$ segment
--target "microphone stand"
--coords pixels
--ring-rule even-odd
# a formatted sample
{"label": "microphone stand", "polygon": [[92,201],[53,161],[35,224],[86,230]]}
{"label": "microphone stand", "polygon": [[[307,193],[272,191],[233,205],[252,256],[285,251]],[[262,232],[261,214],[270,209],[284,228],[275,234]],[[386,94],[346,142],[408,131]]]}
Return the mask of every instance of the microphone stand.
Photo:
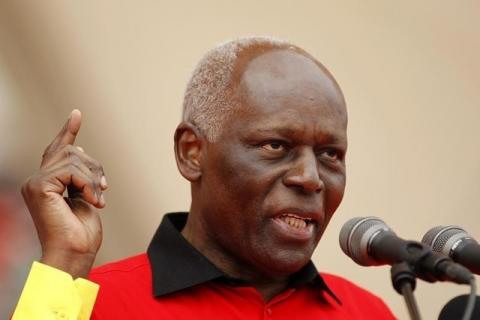
{"label": "microphone stand", "polygon": [[415,299],[413,292],[416,286],[416,278],[415,274],[412,269],[411,265],[406,262],[400,262],[392,265],[391,270],[391,278],[392,284],[395,289],[398,293],[404,297],[411,320],[421,320],[421,318],[416,300]]}

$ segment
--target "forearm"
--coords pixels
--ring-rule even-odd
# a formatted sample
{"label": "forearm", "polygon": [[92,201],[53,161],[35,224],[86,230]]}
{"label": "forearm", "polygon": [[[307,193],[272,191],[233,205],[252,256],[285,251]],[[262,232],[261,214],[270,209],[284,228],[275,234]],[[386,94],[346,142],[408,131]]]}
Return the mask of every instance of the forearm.
{"label": "forearm", "polygon": [[44,264],[65,272],[71,275],[73,279],[82,278],[86,279],[93,265],[95,258],[95,254],[82,254],[64,250],[56,250],[54,251],[45,251],[42,256],[40,262]]}
{"label": "forearm", "polygon": [[90,315],[98,292],[98,285],[90,281],[79,278],[74,281],[70,275],[66,273],[41,263],[34,262],[31,270],[16,308],[12,320],[57,319],[74,319],[85,320],[90,319]]}

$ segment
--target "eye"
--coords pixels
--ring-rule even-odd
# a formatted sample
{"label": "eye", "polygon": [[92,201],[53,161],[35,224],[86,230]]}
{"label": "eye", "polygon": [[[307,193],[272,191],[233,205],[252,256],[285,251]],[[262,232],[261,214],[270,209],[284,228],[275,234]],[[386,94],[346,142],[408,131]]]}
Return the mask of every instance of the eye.
{"label": "eye", "polygon": [[320,154],[321,157],[330,161],[336,161],[340,160],[342,155],[340,151],[333,148],[327,148],[329,149],[324,149]]}
{"label": "eye", "polygon": [[281,141],[270,141],[261,145],[261,148],[271,153],[279,154],[285,152],[287,149],[287,147],[285,143]]}

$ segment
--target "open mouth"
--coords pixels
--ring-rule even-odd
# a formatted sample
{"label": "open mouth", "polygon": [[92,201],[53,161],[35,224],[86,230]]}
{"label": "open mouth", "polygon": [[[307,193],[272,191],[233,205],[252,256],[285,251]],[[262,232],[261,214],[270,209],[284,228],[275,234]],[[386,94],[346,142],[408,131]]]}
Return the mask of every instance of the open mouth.
{"label": "open mouth", "polygon": [[316,223],[314,219],[297,214],[291,213],[285,213],[277,216],[272,219],[279,236],[284,239],[287,240],[302,241],[300,242],[309,241],[315,237],[315,227]]}
{"label": "open mouth", "polygon": [[308,225],[313,223],[313,219],[299,216],[294,214],[288,214],[290,213],[286,214],[282,214],[274,219],[280,220],[285,223],[294,228],[302,229],[307,227]]}

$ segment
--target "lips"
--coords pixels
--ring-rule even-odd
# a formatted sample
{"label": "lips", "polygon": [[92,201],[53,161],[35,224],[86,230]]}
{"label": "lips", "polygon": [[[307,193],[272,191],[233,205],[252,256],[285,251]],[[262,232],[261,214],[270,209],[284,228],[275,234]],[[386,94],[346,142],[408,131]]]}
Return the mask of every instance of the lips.
{"label": "lips", "polygon": [[289,209],[287,210],[283,210],[272,218],[275,229],[278,234],[282,239],[286,240],[299,241],[304,242],[315,238],[315,230],[317,225],[321,220],[322,214],[318,213],[302,211],[297,209]]}
{"label": "lips", "polygon": [[277,210],[273,216],[274,220],[280,218],[284,220],[288,220],[288,217],[301,220],[310,223],[318,224],[322,222],[324,217],[323,210],[318,209],[314,210],[296,208],[288,208]]}
{"label": "lips", "polygon": [[302,217],[295,214],[294,214],[286,213],[288,214],[283,214],[277,217],[276,218],[291,226],[292,227],[297,228],[299,229],[306,228],[309,223],[313,223],[312,219],[307,217]]}

